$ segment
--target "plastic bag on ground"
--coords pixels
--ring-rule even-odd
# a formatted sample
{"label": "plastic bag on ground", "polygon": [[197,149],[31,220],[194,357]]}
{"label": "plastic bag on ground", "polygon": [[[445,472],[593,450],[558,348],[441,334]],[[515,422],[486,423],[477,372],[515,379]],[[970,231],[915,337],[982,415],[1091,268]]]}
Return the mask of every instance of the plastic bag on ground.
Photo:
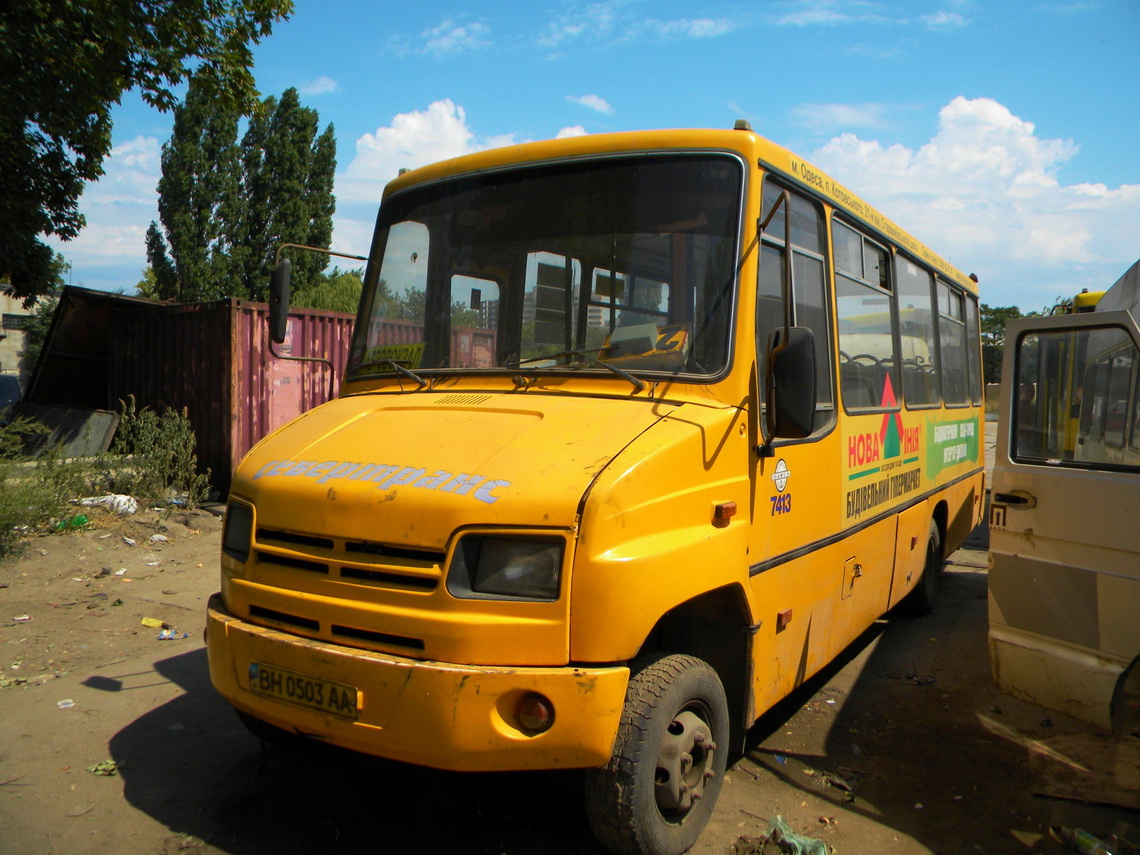
{"label": "plastic bag on ground", "polygon": [[137,500],[130,496],[121,494],[110,494],[102,497],[87,497],[79,500],[79,504],[88,506],[99,505],[106,506],[115,513],[121,515],[135,514],[138,510]]}
{"label": "plastic bag on ground", "polygon": [[769,822],[768,840],[777,845],[783,855],[829,855],[827,845],[821,840],[808,837],[794,833],[786,823],[778,814]]}

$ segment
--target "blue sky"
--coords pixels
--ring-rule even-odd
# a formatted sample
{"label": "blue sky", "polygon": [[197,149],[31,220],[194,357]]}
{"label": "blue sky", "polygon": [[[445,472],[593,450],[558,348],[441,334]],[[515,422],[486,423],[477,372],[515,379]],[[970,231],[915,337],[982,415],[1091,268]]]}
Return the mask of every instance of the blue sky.
{"label": "blue sky", "polygon": [[[506,0],[482,3],[297,0],[294,14],[255,50],[255,76],[262,95],[277,95],[294,85],[325,124],[334,123],[338,144],[334,249],[366,254],[381,188],[400,169],[479,149],[570,134],[675,127],[731,127],[736,118],[748,118],[756,131],[813,162],[981,282],[983,303],[1037,310],[1083,288],[1104,289],[1140,255],[1140,1],[1124,0],[767,0],[760,2],[675,2],[671,0]],[[81,204],[89,225],[77,241],[55,245],[72,264],[71,283],[131,293],[146,263],[144,234],[154,218],[162,146],[173,122],[129,93],[113,114],[115,148],[102,181],[88,187]]]}

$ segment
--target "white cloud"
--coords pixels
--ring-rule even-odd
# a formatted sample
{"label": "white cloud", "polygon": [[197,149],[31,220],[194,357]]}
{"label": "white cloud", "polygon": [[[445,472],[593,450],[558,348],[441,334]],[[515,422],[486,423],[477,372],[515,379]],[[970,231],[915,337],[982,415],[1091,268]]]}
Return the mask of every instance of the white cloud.
{"label": "white cloud", "polygon": [[867,128],[878,129],[887,126],[883,116],[892,109],[889,105],[879,104],[805,104],[792,109],[792,115],[795,120],[816,131],[829,131],[839,128]]}
{"label": "white cloud", "polygon": [[[334,215],[334,225],[333,240],[330,248],[335,251],[355,255],[367,255],[369,250],[375,224],[375,217],[378,207],[378,197],[371,206],[362,205],[352,206],[360,208],[360,218],[352,216]],[[338,263],[344,269],[354,269],[364,263],[348,259],[334,258],[332,263]]]}
{"label": "white cloud", "polygon": [[778,25],[805,27],[810,26],[832,26],[856,23],[906,23],[904,18],[892,17],[884,12],[884,6],[879,3],[864,2],[866,0],[799,0],[793,4],[788,2],[773,4],[777,8],[781,6],[795,6],[794,10],[774,16],[771,21]]}
{"label": "white cloud", "polygon": [[558,139],[588,135],[588,134],[584,127],[579,125],[562,128],[558,132],[555,138]]}
{"label": "white cloud", "polygon": [[833,138],[811,156],[815,163],[934,249],[968,272],[976,271],[982,279],[982,300],[993,305],[1018,305],[1025,309],[1039,309],[1058,296],[1077,292],[1082,287],[1105,288],[1139,255],[1134,225],[1140,218],[1140,184],[1111,189],[1102,185],[1063,185],[1058,173],[1080,150],[1073,141],[1039,138],[1032,122],[1022,120],[1003,105],[991,99],[957,97],[940,111],[938,133],[918,149],[866,140],[848,132]]}
{"label": "white cloud", "polygon": [[571,102],[606,115],[612,115],[615,109],[604,99],[596,95],[590,94],[579,96],[567,96],[567,100]]}
{"label": "white cloud", "polygon": [[611,1],[594,3],[581,10],[576,10],[562,15],[548,25],[544,34],[539,37],[538,42],[541,46],[548,48],[558,47],[581,38],[599,39],[612,35],[615,29],[615,20],[620,3]]}
{"label": "white cloud", "polygon": [[699,19],[679,19],[667,21],[649,20],[631,27],[628,35],[633,36],[644,33],[667,39],[680,38],[712,38],[732,32],[737,26],[736,22],[726,18],[713,19],[709,18]]}
{"label": "white cloud", "polygon": [[139,136],[113,147],[111,154],[104,163],[104,174],[98,182],[87,185],[81,201],[81,210],[94,206],[123,203],[134,204],[155,204],[157,199],[157,183],[161,173],[161,145],[155,137]]}
{"label": "white cloud", "polygon": [[[139,136],[115,146],[104,164],[104,174],[99,181],[87,185],[80,199],[80,208],[89,223],[73,241],[65,242],[52,238],[45,240],[55,251],[62,253],[72,265],[72,281],[77,284],[130,290],[137,283],[139,270],[146,264],[145,234],[150,222],[157,219],[157,183],[161,174],[161,144],[155,137]],[[108,274],[107,269],[121,266],[128,273]]]}
{"label": "white cloud", "polygon": [[965,26],[968,22],[960,13],[940,11],[933,14],[920,16],[920,20],[930,29],[935,30],[945,30],[956,29]]}
{"label": "white cloud", "polygon": [[830,8],[820,8],[804,9],[777,17],[775,23],[783,25],[803,26],[822,25],[833,25],[847,23],[853,20],[852,16],[843,13],[837,12]]}
{"label": "white cloud", "polygon": [[299,88],[300,95],[312,96],[334,92],[338,91],[338,85],[335,80],[327,76],[322,76],[302,84]]}
{"label": "white cloud", "polygon": [[580,7],[576,7],[554,19],[538,39],[538,44],[545,48],[561,48],[577,41],[621,43],[646,39],[713,38],[733,31],[739,26],[738,22],[728,18],[684,18],[664,20],[643,17],[627,0],[603,0]]}
{"label": "white cloud", "polygon": [[400,168],[413,168],[476,151],[512,144],[516,141],[511,134],[479,139],[467,125],[465,109],[448,99],[433,102],[426,110],[397,114],[390,125],[378,128],[376,132],[363,135],[356,141],[356,155],[345,171],[337,176],[336,189],[338,199],[378,203],[383,186],[398,174]]}
{"label": "white cloud", "polygon": [[447,19],[435,27],[424,30],[420,35],[422,42],[419,53],[441,55],[475,51],[490,46],[491,28],[487,25],[477,21],[467,23],[453,19]]}

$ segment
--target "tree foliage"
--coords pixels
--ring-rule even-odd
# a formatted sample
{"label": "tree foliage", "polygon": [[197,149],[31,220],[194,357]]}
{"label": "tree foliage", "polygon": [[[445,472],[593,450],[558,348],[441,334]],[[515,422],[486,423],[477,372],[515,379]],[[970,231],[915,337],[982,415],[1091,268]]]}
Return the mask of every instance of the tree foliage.
{"label": "tree foliage", "polygon": [[58,299],[53,296],[37,298],[35,310],[25,321],[23,349],[20,360],[20,372],[26,379],[31,377],[46,339],[58,305]]}
{"label": "tree foliage", "polygon": [[983,302],[980,307],[980,328],[982,348],[983,376],[987,384],[1000,383],[1001,366],[1005,340],[1005,327],[1008,321],[1025,316],[1017,306],[991,307]]}
{"label": "tree foliage", "polygon": [[[263,300],[278,245],[288,243],[326,247],[331,243],[335,200],[332,191],[336,164],[334,128],[330,124],[320,135],[318,112],[302,106],[296,89],[287,89],[280,99],[267,98],[253,114],[239,146],[237,139],[239,116],[224,105],[213,102],[194,76],[184,103],[176,108],[173,134],[163,148],[162,177],[158,185],[161,226],[153,222],[146,237],[154,297],[188,302],[226,297]],[[297,253],[292,255],[294,288],[301,292],[324,284],[321,272],[329,263],[325,254]]]}
{"label": "tree foliage", "polygon": [[174,109],[174,125],[171,138],[162,148],[162,176],[158,183],[158,207],[162,230],[153,222],[147,233],[147,253],[154,278],[154,297],[192,302],[224,296],[228,257],[221,224],[238,203],[239,178],[236,140],[239,116],[236,110],[212,98],[206,77],[197,73],[191,78],[185,101]]}
{"label": "tree foliage", "polygon": [[[331,124],[318,136],[319,120],[318,111],[301,106],[297,89],[289,88],[279,100],[269,97],[252,117],[242,141],[240,155],[242,171],[240,202],[234,213],[234,222],[227,225],[241,295],[258,300],[264,299],[277,248],[283,242],[328,248],[331,242],[336,198],[332,194],[336,163],[335,132]],[[292,257],[292,279],[298,289],[316,284],[329,259],[323,253],[295,253]]]}
{"label": "tree foliage", "polygon": [[126,91],[137,88],[144,101],[164,111],[177,101],[172,89],[185,81],[199,60],[203,79],[214,99],[242,112],[256,102],[251,47],[269,34],[274,23],[290,14],[293,0],[8,0],[0,5],[0,193],[0,275],[10,279],[16,297],[29,299],[49,291],[52,251],[40,238],[53,235],[67,241],[77,236],[85,223],[78,204],[85,183],[99,179],[111,147],[111,109]]}
{"label": "tree foliage", "polygon": [[293,291],[291,302],[293,306],[356,314],[362,290],[362,270],[342,271],[335,267],[331,272],[320,277],[318,282],[303,286]]}

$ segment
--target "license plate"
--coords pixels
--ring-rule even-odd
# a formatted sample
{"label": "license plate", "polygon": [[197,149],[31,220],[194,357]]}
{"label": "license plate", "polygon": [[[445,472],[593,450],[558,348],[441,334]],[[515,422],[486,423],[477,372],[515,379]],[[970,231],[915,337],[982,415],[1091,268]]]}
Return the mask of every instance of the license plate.
{"label": "license plate", "polygon": [[252,692],[338,716],[355,720],[358,716],[358,690],[354,687],[301,674],[274,666],[252,663],[249,667],[249,687]]}

